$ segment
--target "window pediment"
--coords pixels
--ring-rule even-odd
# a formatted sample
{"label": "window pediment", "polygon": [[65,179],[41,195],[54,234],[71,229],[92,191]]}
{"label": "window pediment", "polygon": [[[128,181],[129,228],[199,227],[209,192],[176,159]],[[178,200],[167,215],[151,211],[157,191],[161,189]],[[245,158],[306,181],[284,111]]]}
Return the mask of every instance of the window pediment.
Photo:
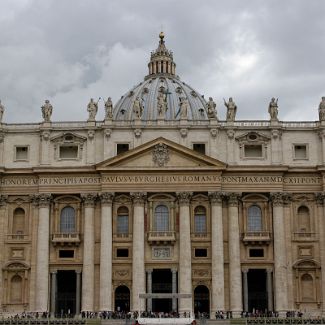
{"label": "window pediment", "polygon": [[236,137],[235,139],[241,144],[264,144],[270,141],[271,138],[268,136],[259,132],[248,132],[246,133]]}
{"label": "window pediment", "polygon": [[53,137],[49,140],[55,144],[67,144],[65,145],[74,144],[82,144],[88,139],[85,137],[81,136],[74,133],[69,132],[65,132],[61,134]]}

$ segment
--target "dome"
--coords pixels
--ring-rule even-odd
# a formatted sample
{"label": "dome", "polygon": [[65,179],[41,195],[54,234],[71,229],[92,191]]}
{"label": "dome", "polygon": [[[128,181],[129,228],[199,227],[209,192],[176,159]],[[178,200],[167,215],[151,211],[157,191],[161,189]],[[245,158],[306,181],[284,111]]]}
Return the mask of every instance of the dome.
{"label": "dome", "polygon": [[179,77],[175,75],[175,69],[176,65],[173,61],[173,53],[165,47],[164,34],[159,34],[160,39],[158,47],[155,51],[151,53],[151,58],[148,65],[149,69],[149,73],[142,82],[133,88],[121,98],[116,104],[113,111],[113,118],[116,120],[134,120],[136,119],[144,121],[149,120],[177,120],[181,119],[194,120],[208,120],[206,108],[207,103],[201,95],[191,87],[185,83],[181,81]]}

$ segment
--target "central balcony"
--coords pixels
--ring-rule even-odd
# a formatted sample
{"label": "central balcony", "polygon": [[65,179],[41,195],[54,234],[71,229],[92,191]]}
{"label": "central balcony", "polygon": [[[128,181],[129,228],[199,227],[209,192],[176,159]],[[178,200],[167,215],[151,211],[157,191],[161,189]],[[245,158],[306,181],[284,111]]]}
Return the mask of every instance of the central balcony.
{"label": "central balcony", "polygon": [[150,231],[147,233],[147,237],[149,244],[165,245],[170,244],[174,244],[176,240],[176,235],[175,231]]}
{"label": "central balcony", "polygon": [[80,239],[80,234],[78,233],[55,233],[53,234],[52,235],[52,242],[54,246],[58,245],[65,246],[63,245],[74,246],[79,246],[81,240]]}
{"label": "central balcony", "polygon": [[271,239],[271,233],[268,231],[248,231],[250,232],[246,232],[242,233],[242,240],[245,245],[251,244],[252,245],[257,245],[264,244],[268,245],[270,243]]}

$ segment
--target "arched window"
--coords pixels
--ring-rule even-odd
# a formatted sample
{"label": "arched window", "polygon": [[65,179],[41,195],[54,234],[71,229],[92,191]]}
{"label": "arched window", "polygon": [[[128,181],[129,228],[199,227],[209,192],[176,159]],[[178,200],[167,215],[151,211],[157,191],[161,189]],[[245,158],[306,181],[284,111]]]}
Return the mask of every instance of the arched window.
{"label": "arched window", "polygon": [[257,232],[262,231],[262,212],[260,207],[256,205],[253,205],[248,208],[248,211],[247,230],[251,232]]}
{"label": "arched window", "polygon": [[60,232],[63,233],[72,233],[76,231],[76,221],[75,212],[74,208],[67,206],[68,207],[64,207],[61,211],[60,222]]}
{"label": "arched window", "polygon": [[13,216],[13,221],[12,230],[13,234],[24,234],[25,230],[25,213],[24,209],[20,208],[16,208],[14,211]]}
{"label": "arched window", "polygon": [[207,231],[207,223],[206,212],[206,208],[202,206],[199,206],[195,208],[194,213],[194,232],[197,233],[206,233]]}
{"label": "arched window", "polygon": [[300,206],[298,209],[298,223],[299,231],[302,232],[310,232],[310,216],[309,209],[305,206]]}
{"label": "arched window", "polygon": [[160,232],[168,231],[169,229],[169,211],[167,206],[163,205],[159,205],[155,208],[154,223],[154,230]]}
{"label": "arched window", "polygon": [[301,278],[301,287],[302,301],[309,302],[314,301],[314,290],[313,279],[311,275],[309,274],[303,274]]}
{"label": "arched window", "polygon": [[21,303],[22,301],[22,279],[19,275],[15,275],[11,278],[10,285],[10,301],[13,303]]}
{"label": "arched window", "polygon": [[128,208],[123,206],[124,207],[119,207],[117,211],[117,234],[128,234],[129,232],[129,212]]}

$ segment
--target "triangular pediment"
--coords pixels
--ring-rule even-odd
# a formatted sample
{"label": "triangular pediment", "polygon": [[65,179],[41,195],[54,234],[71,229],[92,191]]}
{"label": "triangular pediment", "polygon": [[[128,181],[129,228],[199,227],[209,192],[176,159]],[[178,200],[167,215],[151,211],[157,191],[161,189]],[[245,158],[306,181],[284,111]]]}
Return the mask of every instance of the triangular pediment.
{"label": "triangular pediment", "polygon": [[174,169],[178,170],[195,169],[209,169],[222,170],[226,168],[226,165],[222,162],[218,160],[199,153],[181,145],[161,137],[141,145],[133,149],[97,164],[96,168],[97,170],[118,169]]}

